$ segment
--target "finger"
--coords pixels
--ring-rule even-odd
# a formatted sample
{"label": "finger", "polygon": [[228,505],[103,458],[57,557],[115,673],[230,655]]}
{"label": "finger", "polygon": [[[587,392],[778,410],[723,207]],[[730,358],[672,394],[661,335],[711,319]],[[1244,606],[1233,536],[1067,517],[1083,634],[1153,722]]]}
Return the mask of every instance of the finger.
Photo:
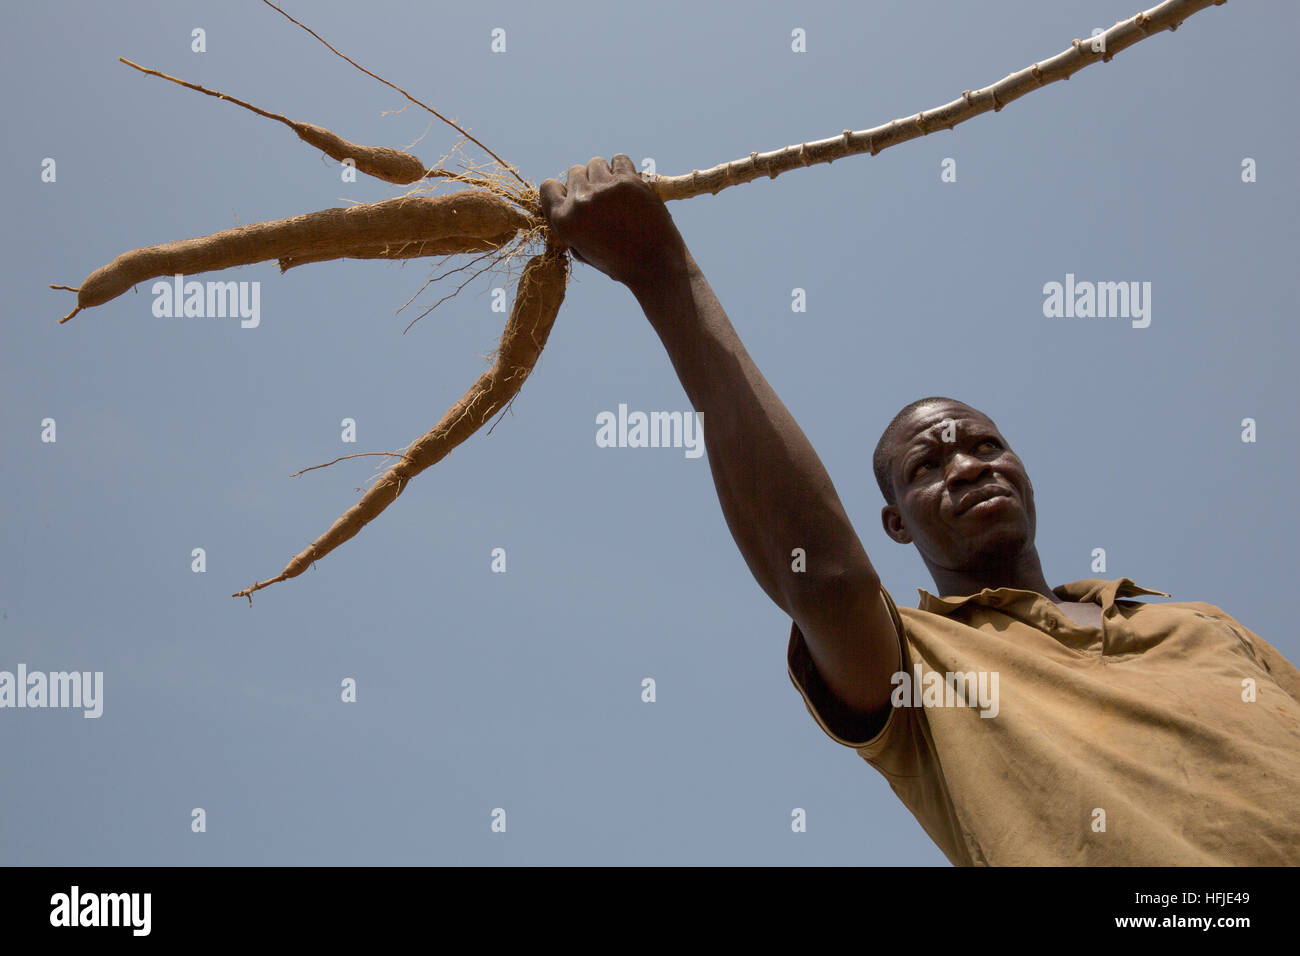
{"label": "finger", "polygon": [[627,154],[619,153],[612,158],[611,165],[611,169],[615,175],[625,174],[629,173],[635,175],[639,173],[633,160]]}
{"label": "finger", "polygon": [[586,165],[573,165],[568,172],[566,182],[566,188],[568,192],[576,197],[581,197],[588,191],[587,172]]}
{"label": "finger", "polygon": [[552,209],[564,200],[566,193],[565,187],[557,179],[549,178],[542,182],[539,188],[539,198],[543,216],[550,218]]}
{"label": "finger", "polygon": [[586,169],[588,181],[593,184],[610,181],[613,177],[610,167],[606,160],[602,157],[597,156],[592,158],[587,165]]}

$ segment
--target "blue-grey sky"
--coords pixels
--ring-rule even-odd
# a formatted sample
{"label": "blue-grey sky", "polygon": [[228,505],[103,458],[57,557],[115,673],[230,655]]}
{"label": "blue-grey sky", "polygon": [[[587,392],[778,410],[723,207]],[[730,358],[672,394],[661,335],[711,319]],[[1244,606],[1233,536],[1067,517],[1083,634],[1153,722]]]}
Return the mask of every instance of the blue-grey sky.
{"label": "blue-grey sky", "polygon": [[[419,478],[374,524],[302,576],[243,602],[230,593],[276,572],[350,505],[380,459],[363,458],[290,480],[290,472],[348,453],[400,448],[431,426],[479,372],[502,327],[486,276],[402,335],[412,313],[394,314],[431,274],[432,264],[342,261],[279,273],[271,262],[220,275],[261,283],[260,321],[154,317],[149,284],[59,326],[74,296],[58,291],[130,248],[402,192],[378,181],[341,182],[337,166],[280,125],[121,66],[119,55],[371,144],[410,145],[433,163],[456,137],[345,63],[259,1],[11,4],[0,41],[6,96],[3,344],[0,349],[0,669],[103,671],[103,717],[66,710],[0,710],[2,864],[947,864],[875,770],[819,731],[785,673],[789,620],[754,583],[722,520],[706,461],[673,449],[596,447],[600,411],[689,409],[659,341],[628,291],[580,264],[544,356],[508,416]],[[932,392],[957,397],[991,414],[1025,462],[1037,493],[1040,553],[1049,582],[1113,576],[1221,607],[1298,662],[1300,641],[1289,618],[1296,536],[1296,253],[1295,4],[1274,0],[1214,7],[1104,63],[946,133],[669,206],[679,227],[753,356],[818,449],[877,569],[900,605],[933,586],[916,552],[885,537],[869,457],[879,433],[900,405]],[[671,175],[927,109],[1044,58],[1140,9],[1134,0],[960,3],[553,3],[289,2],[286,7],[355,59],[458,119],[536,183],[592,156],[625,152]],[[1151,282],[1151,321],[1045,318],[1043,285],[1081,280]],[[342,419],[356,419],[357,443],[340,442]],[[807,833],[791,832],[794,807],[806,809]],[[505,548],[507,573],[492,573],[492,549]],[[1106,549],[1107,573],[1091,571],[1093,548]],[[490,831],[493,808],[506,810],[507,832]],[[356,679],[357,702],[340,701],[343,679]],[[806,30],[807,52],[791,52],[792,29]],[[207,832],[191,833],[192,809],[206,811]],[[1256,419],[1257,442],[1242,442],[1242,419]],[[206,572],[191,571],[192,549],[206,549]],[[956,160],[956,182],[940,182],[944,158]],[[206,31],[206,53],[190,50],[193,28]],[[55,419],[57,442],[42,442],[42,420]],[[492,29],[505,29],[506,52],[491,51]]]}

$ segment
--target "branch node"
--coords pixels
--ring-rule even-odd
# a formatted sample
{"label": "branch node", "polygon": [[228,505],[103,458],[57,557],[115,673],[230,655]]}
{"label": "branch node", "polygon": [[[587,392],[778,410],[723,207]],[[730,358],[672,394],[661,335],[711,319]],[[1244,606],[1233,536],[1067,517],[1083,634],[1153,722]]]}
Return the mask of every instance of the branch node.
{"label": "branch node", "polygon": [[915,124],[923,135],[927,134],[929,131],[924,124],[924,111],[922,110],[916,116]]}
{"label": "branch node", "polygon": [[1043,86],[1046,82],[1044,79],[1040,68],[1038,62],[1032,63],[1030,68],[1031,74],[1036,80],[1039,86]]}

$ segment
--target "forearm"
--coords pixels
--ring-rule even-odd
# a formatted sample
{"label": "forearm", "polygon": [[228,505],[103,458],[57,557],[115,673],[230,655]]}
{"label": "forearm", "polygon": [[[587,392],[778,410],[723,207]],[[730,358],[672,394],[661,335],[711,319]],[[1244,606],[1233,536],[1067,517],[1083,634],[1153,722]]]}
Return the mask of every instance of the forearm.
{"label": "forearm", "polygon": [[[695,411],[703,413],[703,431],[714,482],[726,521],[753,575],[770,598],[795,618],[815,613],[827,594],[846,587],[870,586],[876,575],[814,448],[750,357],[701,270],[686,250],[674,264],[646,282],[629,285],[660,338]],[[806,571],[795,571],[795,548],[804,550]]]}
{"label": "forearm", "polygon": [[705,443],[717,493],[729,528],[760,587],[799,624],[819,673],[847,713],[875,720],[888,710],[894,672],[901,658],[895,626],[879,596],[879,581],[812,446],[753,362],[684,243],[664,203],[642,179],[629,155],[618,153],[608,164],[601,156],[570,168],[565,186],[550,178],[539,186],[541,208],[555,234],[579,260],[627,286],[637,298],[664,345],[695,411],[701,413]]}

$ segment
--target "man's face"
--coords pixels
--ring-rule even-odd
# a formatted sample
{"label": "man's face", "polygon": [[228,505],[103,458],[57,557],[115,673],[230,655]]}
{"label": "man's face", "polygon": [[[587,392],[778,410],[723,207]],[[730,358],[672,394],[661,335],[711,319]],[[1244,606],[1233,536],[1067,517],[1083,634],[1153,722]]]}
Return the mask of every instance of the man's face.
{"label": "man's face", "polygon": [[978,570],[1010,562],[1033,545],[1036,521],[1032,487],[1024,467],[990,419],[970,407],[954,403],[937,403],[918,407],[909,416],[891,450],[891,473],[897,504],[883,508],[882,517],[886,532],[899,543],[913,542],[931,564],[954,571]]}

